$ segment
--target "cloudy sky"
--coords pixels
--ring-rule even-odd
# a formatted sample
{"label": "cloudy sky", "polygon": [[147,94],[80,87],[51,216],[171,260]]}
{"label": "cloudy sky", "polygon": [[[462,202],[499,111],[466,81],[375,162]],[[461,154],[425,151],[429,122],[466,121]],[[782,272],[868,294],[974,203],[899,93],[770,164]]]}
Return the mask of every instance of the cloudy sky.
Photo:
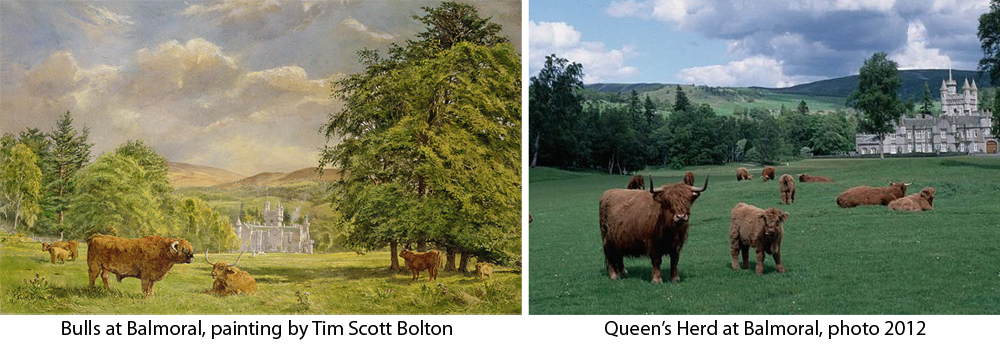
{"label": "cloudy sky", "polygon": [[884,51],[904,69],[935,68],[975,69],[982,52],[976,34],[979,16],[988,10],[989,0],[720,0],[628,0],[575,2],[576,1],[534,1],[529,3],[529,73],[537,75],[546,55],[553,53],[585,65],[585,83],[608,82],[658,82],[703,84],[715,86],[756,86],[779,87],[857,73],[864,59],[879,51]]}
{"label": "cloudy sky", "polygon": [[[290,171],[316,165],[318,150],[326,141],[318,131],[328,115],[340,109],[340,104],[331,98],[330,80],[361,70],[355,53],[364,47],[384,49],[390,42],[401,43],[425,28],[410,16],[424,14],[420,6],[437,6],[440,1],[206,1],[68,2],[40,1],[20,2],[0,1],[0,133],[16,133],[32,126],[51,132],[59,116],[70,110],[78,127],[89,126],[95,154],[111,150],[127,140],[141,139],[169,160],[218,167],[249,176],[264,171]],[[471,1],[483,15],[502,25],[506,36],[520,49],[521,17],[520,1]]]}

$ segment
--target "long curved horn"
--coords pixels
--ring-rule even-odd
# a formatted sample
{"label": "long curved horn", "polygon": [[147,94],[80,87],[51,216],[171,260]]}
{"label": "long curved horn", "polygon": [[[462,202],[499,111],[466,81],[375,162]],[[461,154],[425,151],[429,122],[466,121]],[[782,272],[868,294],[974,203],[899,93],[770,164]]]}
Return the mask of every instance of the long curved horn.
{"label": "long curved horn", "polygon": [[206,246],[205,255],[205,259],[207,263],[214,266],[214,263],[210,262],[210,260],[208,258],[208,251]]}
{"label": "long curved horn", "polygon": [[172,251],[176,253],[179,252],[177,248],[179,241],[173,241],[170,246]]}
{"label": "long curved horn", "polygon": [[710,173],[709,173],[707,174],[706,175],[706,179],[703,185],[704,186],[700,188],[694,187],[689,188],[694,192],[703,192],[707,190],[708,183],[710,175]]}
{"label": "long curved horn", "polygon": [[241,252],[237,259],[234,263],[227,266],[228,267],[233,267],[237,265],[240,260],[240,259],[245,251],[244,251],[242,252]]}

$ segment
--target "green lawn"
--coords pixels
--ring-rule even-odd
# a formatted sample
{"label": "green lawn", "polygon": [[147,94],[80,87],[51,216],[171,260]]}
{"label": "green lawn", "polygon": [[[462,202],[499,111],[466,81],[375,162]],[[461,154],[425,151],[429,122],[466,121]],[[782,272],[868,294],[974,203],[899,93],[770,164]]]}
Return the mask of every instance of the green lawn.
{"label": "green lawn", "polygon": [[[254,276],[259,288],[258,295],[217,296],[203,293],[212,286],[211,267],[199,254],[193,264],[176,264],[166,278],[155,285],[155,295],[147,298],[142,297],[139,279],[129,278],[118,284],[112,275],[111,290],[105,290],[99,278],[96,289],[89,289],[86,260],[86,244],[81,244],[79,257],[76,262],[50,264],[48,253],[42,252],[38,243],[6,239],[0,245],[0,312],[23,314],[41,313],[48,314],[76,313],[83,314],[406,314],[519,314],[521,310],[521,275],[510,268],[496,267],[492,280],[481,282],[473,275],[441,271],[437,280],[429,283],[426,270],[417,281],[411,281],[409,273],[388,272],[388,252],[371,252],[362,257],[352,252],[313,255],[275,253],[254,257],[245,254],[238,267]],[[32,280],[36,275],[44,276],[48,289],[36,289],[23,282]],[[209,254],[213,261],[234,261],[237,254]],[[296,291],[310,292],[307,306],[298,301]]]}
{"label": "green lawn", "polygon": [[[832,177],[836,183],[798,183],[795,205],[781,206],[777,182],[762,183],[759,179],[760,167],[750,167],[754,181],[735,182],[734,166],[693,167],[699,187],[709,169],[713,175],[707,192],[694,204],[688,240],[680,256],[680,283],[650,284],[651,268],[648,257],[625,260],[630,276],[611,282],[605,269],[598,222],[598,199],[605,189],[624,187],[629,177],[567,172],[546,168],[530,169],[530,208],[534,221],[530,227],[530,313],[538,314],[1000,314],[1000,158],[956,157],[907,159],[805,160],[776,168],[777,174],[805,172]],[[764,276],[755,276],[752,270],[731,270],[728,240],[730,209],[740,201],[765,208],[774,206],[789,212],[781,254],[788,272],[776,274],[772,257],[766,257]],[[887,185],[889,181],[913,181],[909,194],[931,185],[936,188],[935,210],[918,213],[890,212],[883,206],[840,209],[834,198],[846,188],[858,185]],[[682,181],[683,171],[651,171],[656,185]],[[670,268],[665,256],[664,269]]]}

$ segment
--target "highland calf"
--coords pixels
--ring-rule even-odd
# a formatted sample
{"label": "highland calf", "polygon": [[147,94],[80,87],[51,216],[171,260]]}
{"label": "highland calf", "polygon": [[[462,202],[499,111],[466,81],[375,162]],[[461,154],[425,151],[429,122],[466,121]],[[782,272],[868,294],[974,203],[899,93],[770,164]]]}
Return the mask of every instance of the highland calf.
{"label": "highland calf", "polygon": [[476,263],[476,272],[480,281],[483,281],[485,276],[491,278],[493,271],[493,265],[489,263],[481,262]]}
{"label": "highland calf", "polygon": [[145,296],[154,294],[153,285],[167,275],[174,264],[183,263],[191,263],[193,256],[193,247],[189,242],[183,239],[173,239],[156,236],[148,236],[136,239],[128,239],[112,236],[97,234],[88,238],[88,251],[87,258],[90,288],[94,287],[96,277],[100,275],[104,283],[105,289],[110,288],[108,279],[110,274],[114,273],[119,283],[125,278],[132,277],[139,278],[142,283],[142,291]]}
{"label": "highland calf", "polygon": [[752,180],[752,176],[753,177],[745,167],[741,167],[736,170],[736,177],[737,181],[748,180]]}
{"label": "highland calf", "polygon": [[627,189],[637,189],[641,190],[644,189],[644,178],[640,175],[634,175],[630,180],[627,186]]}
{"label": "highland calf", "polygon": [[228,264],[223,261],[212,263],[208,258],[208,253],[206,249],[205,255],[205,259],[208,264],[213,265],[211,275],[215,280],[211,290],[207,290],[206,293],[222,295],[243,294],[254,294],[259,290],[253,277],[245,271],[236,268],[244,252],[241,252],[236,261],[232,264]]}
{"label": "highland calf", "polygon": [[689,172],[685,172],[683,181],[686,185],[693,186],[694,186],[695,180],[694,174],[692,172],[688,171]]}
{"label": "highland calf", "polygon": [[827,177],[810,175],[806,173],[803,173],[798,175],[799,182],[809,183],[822,182],[833,182],[833,180]]}
{"label": "highland calf", "polygon": [[779,183],[781,199],[782,204],[790,204],[794,202],[796,189],[794,180],[791,176],[787,174],[782,174],[779,179]]}
{"label": "highland calf", "polygon": [[50,262],[54,265],[57,259],[62,262],[61,263],[65,264],[65,260],[70,257],[71,257],[72,253],[65,249],[58,247],[53,246],[47,243],[42,243],[42,250],[50,253]]}
{"label": "highland calf", "polygon": [[609,277],[613,280],[626,274],[623,260],[625,256],[649,256],[652,264],[652,283],[663,283],[660,267],[664,255],[670,256],[670,282],[680,282],[677,268],[680,252],[687,238],[691,206],[700,195],[707,190],[708,176],[704,184],[701,188],[680,183],[654,188],[651,177],[649,191],[611,189],[604,192],[599,201],[599,216],[601,235]]}
{"label": "highland calf", "polygon": [[71,253],[69,261],[75,261],[77,257],[78,253],[78,249],[79,241],[57,241],[50,244],[52,247],[56,247],[64,249]]}
{"label": "highland calf", "polygon": [[853,187],[840,194],[836,200],[838,205],[843,208],[850,208],[862,205],[887,205],[892,201],[905,196],[906,189],[911,183],[890,183],[889,187],[877,187],[861,186]]}
{"label": "highland calf", "polygon": [[928,187],[915,194],[912,194],[905,197],[894,200],[887,205],[890,210],[901,211],[916,211],[933,210],[933,201],[935,193],[935,189],[931,187]]}
{"label": "highland calf", "polygon": [[762,171],[761,178],[763,182],[766,182],[770,180],[774,180],[775,178],[775,171],[774,167],[770,166],[766,166]]}
{"label": "highland calf", "polygon": [[419,271],[427,270],[429,274],[429,280],[433,280],[437,278],[438,270],[443,264],[441,254],[441,252],[437,250],[433,250],[426,252],[415,252],[405,249],[400,252],[399,256],[405,259],[406,266],[412,273],[412,280],[416,280],[419,276]]}
{"label": "highland calf", "polygon": [[[788,213],[771,207],[765,210],[740,202],[732,209],[731,216],[730,242],[731,248],[731,265],[734,270],[745,269],[749,268],[749,256],[748,251],[749,247],[754,247],[756,255],[756,267],[755,271],[757,275],[763,275],[764,253],[771,254],[775,262],[777,272],[783,273],[787,270],[782,264],[780,250],[783,234],[783,224],[788,218]],[[742,252],[742,266],[738,261],[737,256]]]}

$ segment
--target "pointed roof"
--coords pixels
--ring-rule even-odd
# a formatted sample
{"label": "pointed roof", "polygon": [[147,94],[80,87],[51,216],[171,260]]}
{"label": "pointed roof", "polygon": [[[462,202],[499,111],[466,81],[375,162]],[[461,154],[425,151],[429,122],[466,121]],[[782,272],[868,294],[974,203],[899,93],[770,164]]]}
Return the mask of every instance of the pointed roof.
{"label": "pointed roof", "polygon": [[974,90],[978,90],[977,86],[974,79],[973,81],[972,79],[971,89]]}
{"label": "pointed roof", "polygon": [[940,90],[943,91],[947,90],[946,81],[944,80],[942,80],[942,84],[941,85]]}
{"label": "pointed roof", "polygon": [[964,79],[963,87],[963,91],[966,90],[970,89],[970,86],[967,78]]}
{"label": "pointed roof", "polygon": [[239,216],[237,217],[236,226],[241,226],[242,224],[241,220],[240,220]]}

